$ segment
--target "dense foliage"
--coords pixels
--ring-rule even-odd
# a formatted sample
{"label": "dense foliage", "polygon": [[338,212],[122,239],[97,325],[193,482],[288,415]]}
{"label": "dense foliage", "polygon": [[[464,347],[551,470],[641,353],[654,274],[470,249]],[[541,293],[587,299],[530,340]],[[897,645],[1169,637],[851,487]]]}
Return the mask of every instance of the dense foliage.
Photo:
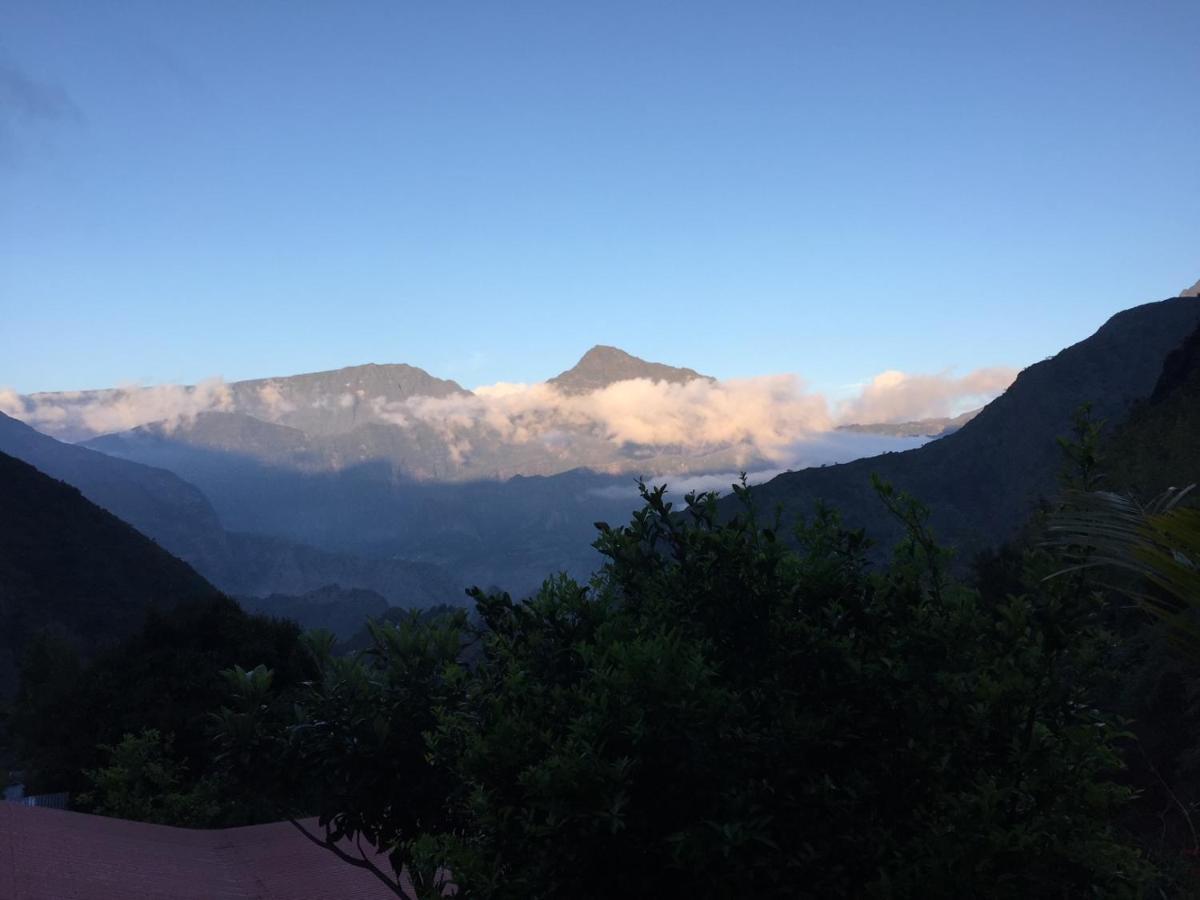
{"label": "dense foliage", "polygon": [[1174,894],[1192,896],[1200,892],[1200,752],[1200,670],[1200,513],[1195,506],[1196,452],[1195,412],[1200,395],[1200,334],[1198,330],[1168,358],[1154,392],[1114,433],[1082,417],[1077,422],[1073,457],[1084,462],[1092,477],[1076,477],[1047,519],[1045,537],[1057,552],[1059,573],[1081,578],[1109,595],[1108,618],[1121,637],[1120,655],[1112,660],[1122,674],[1105,706],[1130,718],[1131,740],[1124,745],[1130,781],[1138,795],[1122,819],[1170,881]]}
{"label": "dense foliage", "polygon": [[[199,784],[214,761],[211,712],[219,707],[228,691],[220,670],[238,663],[262,664],[273,669],[277,686],[284,692],[316,672],[310,655],[302,648],[299,630],[294,624],[246,614],[231,599],[183,604],[167,612],[151,611],[140,632],[85,665],[79,661],[71,645],[51,637],[32,641],[23,659],[21,683],[11,718],[12,740],[29,792],[54,791],[90,794],[103,809],[106,793],[91,774],[127,764],[134,747],[125,738],[156,750],[184,793]],[[208,819],[190,813],[174,824],[237,822],[269,814],[248,812],[241,796],[231,796],[223,806],[223,812]]]}
{"label": "dense foliage", "polygon": [[[799,530],[796,552],[751,512],[722,522],[711,496],[690,497],[681,515],[655,489],[627,527],[603,527],[597,545],[608,561],[592,586],[555,577],[527,602],[476,592],[482,628],[471,632],[460,619],[377,627],[374,647],[356,661],[326,657],[295,719],[270,701],[264,673],[242,673],[240,700],[225,710],[228,758],[253,773],[270,757],[321,784],[318,807],[333,836],[360,833],[392,854],[436,894],[436,867],[447,864],[465,895],[493,897],[730,896],[1137,896],[1147,868],[1109,824],[1130,793],[1116,781],[1121,726],[1092,702],[1111,639],[1098,624],[1098,599],[1062,580],[991,606],[949,579],[918,504],[881,486],[882,498],[909,535],[889,568],[874,574],[865,564],[866,540],[825,509]],[[457,648],[467,638],[480,642],[476,662],[464,666]]]}
{"label": "dense foliage", "polygon": [[147,729],[136,735],[127,733],[116,746],[102,745],[98,748],[106,757],[106,765],[86,773],[93,785],[90,791],[76,798],[76,805],[98,814],[139,821],[182,826],[205,826],[225,820],[230,805],[226,783],[215,777],[190,778],[173,751],[173,739],[154,729]]}

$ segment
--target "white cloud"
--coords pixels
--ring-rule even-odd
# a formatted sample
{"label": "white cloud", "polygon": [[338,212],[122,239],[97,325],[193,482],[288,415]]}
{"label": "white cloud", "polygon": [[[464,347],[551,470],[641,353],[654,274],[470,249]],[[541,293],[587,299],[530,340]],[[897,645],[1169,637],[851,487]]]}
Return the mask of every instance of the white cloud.
{"label": "white cloud", "polygon": [[620,446],[676,447],[702,453],[720,448],[741,446],[768,458],[775,458],[801,436],[830,429],[832,423],[824,397],[807,393],[799,379],[786,375],[722,382],[695,380],[682,384],[638,379],[619,382],[585,395],[564,394],[545,382],[531,385],[503,383],[479,388],[472,394],[438,398],[422,397],[388,405],[379,400],[374,407],[380,416],[401,426],[417,420],[428,425],[449,441],[467,431],[480,427],[494,432],[501,440],[520,444],[537,439],[551,446],[561,443],[565,432],[582,430]]}
{"label": "white cloud", "polygon": [[859,395],[839,404],[837,420],[848,423],[891,423],[955,415],[968,409],[986,403],[1005,390],[1015,379],[1018,370],[1006,367],[980,368],[958,378],[946,372],[934,374],[912,374],[891,370],[880,373],[864,386]]}
{"label": "white cloud", "polygon": [[24,409],[14,414],[29,424],[50,434],[71,438],[123,431],[150,423],[161,423],[169,429],[191,420],[201,412],[232,409],[233,401],[229,387],[219,377],[203,381],[194,386],[162,385],[147,387],[130,386],[98,391],[30,395],[23,399]]}
{"label": "white cloud", "polygon": [[279,417],[286,413],[293,411],[297,408],[294,403],[286,399],[278,384],[274,382],[267,382],[258,389],[258,399],[269,416],[271,421],[277,421]]}
{"label": "white cloud", "polygon": [[[499,383],[444,397],[415,397],[400,401],[347,392],[311,399],[313,407],[340,409],[358,405],[364,415],[402,427],[428,426],[443,440],[453,461],[461,464],[484,441],[523,444],[536,441],[556,454],[570,455],[572,444],[585,439],[594,447],[606,443],[633,459],[665,453],[693,457],[718,453],[724,466],[750,464],[791,467],[843,461],[846,448],[821,443],[837,421],[890,422],[954,414],[967,402],[979,406],[1004,389],[1016,375],[1012,369],[979,369],[964,376],[883,372],[866,384],[859,395],[838,404],[835,416],[824,396],[809,391],[798,376],[780,375],[728,381],[694,380],[681,384],[643,379],[625,380],[587,394],[563,394],[550,384]],[[171,428],[209,410],[238,410],[276,421],[299,408],[277,382],[267,382],[240,399],[222,379],[213,378],[193,386],[124,387],[112,390],[21,396],[10,390],[0,390],[0,409],[60,438],[76,439],[157,422]]]}
{"label": "white cloud", "polygon": [[15,391],[10,389],[0,388],[0,413],[19,419],[24,419],[27,410],[26,403],[23,397]]}

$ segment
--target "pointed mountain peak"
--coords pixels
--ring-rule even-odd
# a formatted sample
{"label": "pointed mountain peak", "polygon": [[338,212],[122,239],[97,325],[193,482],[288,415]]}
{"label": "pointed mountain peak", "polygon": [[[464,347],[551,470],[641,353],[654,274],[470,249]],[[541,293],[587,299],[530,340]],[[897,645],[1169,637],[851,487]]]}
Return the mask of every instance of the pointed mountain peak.
{"label": "pointed mountain peak", "polygon": [[615,347],[604,345],[596,345],[586,352],[574,367],[547,381],[566,394],[583,394],[602,389],[617,382],[639,378],[676,383],[684,383],[697,379],[714,380],[689,368],[680,368],[643,360]]}
{"label": "pointed mountain peak", "polygon": [[1199,280],[1189,288],[1183,291],[1178,295],[1181,297],[1195,297],[1200,298],[1200,280]]}

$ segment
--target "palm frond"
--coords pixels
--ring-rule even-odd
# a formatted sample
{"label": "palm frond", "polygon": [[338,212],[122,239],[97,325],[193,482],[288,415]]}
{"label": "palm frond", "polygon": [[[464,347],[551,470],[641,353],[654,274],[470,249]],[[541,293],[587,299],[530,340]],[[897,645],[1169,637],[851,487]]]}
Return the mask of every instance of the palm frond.
{"label": "palm frond", "polygon": [[1179,489],[1171,488],[1144,504],[1131,497],[1107,491],[1076,491],[1065,494],[1063,508],[1048,521],[1049,544],[1058,548],[1068,565],[1050,577],[1091,569],[1115,569],[1130,572],[1158,590],[1148,592],[1132,587],[1116,587],[1150,614],[1169,621],[1178,636],[1200,656],[1200,631],[1183,617],[1200,610],[1200,510],[1180,505],[1195,485]]}

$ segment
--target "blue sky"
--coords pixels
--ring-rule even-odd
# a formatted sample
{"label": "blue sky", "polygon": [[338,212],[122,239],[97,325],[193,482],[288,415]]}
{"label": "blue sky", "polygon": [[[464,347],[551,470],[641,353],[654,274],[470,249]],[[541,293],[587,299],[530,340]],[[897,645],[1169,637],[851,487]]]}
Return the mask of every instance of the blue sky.
{"label": "blue sky", "polygon": [[10,2],[0,4],[0,385],[26,391],[288,374],[366,362],[407,362],[466,384],[539,380],[567,367],[595,342],[724,377],[795,371],[832,396],[886,368],[917,372],[1032,363],[1089,334],[1116,310],[1171,295],[1200,277],[1200,3],[929,3],[212,3]]}

